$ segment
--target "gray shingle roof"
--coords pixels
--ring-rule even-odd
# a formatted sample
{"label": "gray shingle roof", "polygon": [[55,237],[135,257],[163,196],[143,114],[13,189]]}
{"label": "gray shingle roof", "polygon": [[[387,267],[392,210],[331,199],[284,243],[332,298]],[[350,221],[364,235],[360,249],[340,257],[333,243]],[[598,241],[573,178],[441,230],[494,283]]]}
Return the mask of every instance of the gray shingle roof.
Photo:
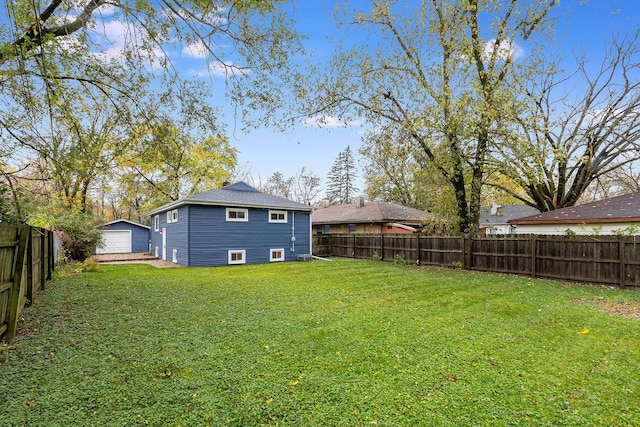
{"label": "gray shingle roof", "polygon": [[635,222],[640,221],[640,192],[609,198],[590,203],[555,210],[531,216],[510,221],[511,224],[538,224],[561,223],[587,223],[610,222]]}
{"label": "gray shingle roof", "polygon": [[353,204],[332,205],[328,207],[318,209],[312,213],[312,224],[319,224],[358,223],[384,222],[394,222],[410,224],[419,224],[428,221],[431,217],[430,213],[416,209],[388,202],[370,201],[366,201],[362,207],[358,208],[355,203]]}
{"label": "gray shingle roof", "polygon": [[304,204],[299,203],[283,198],[263,193],[243,182],[238,182],[218,189],[190,196],[157,208],[147,213],[151,215],[181,206],[189,204],[210,205],[242,207],[251,207],[311,211],[312,208]]}
{"label": "gray shingle roof", "polygon": [[480,217],[480,227],[483,227],[499,225],[506,225],[511,220],[526,217],[540,213],[538,209],[525,205],[506,205],[497,207],[497,213],[492,215],[491,212],[492,207],[482,207]]}

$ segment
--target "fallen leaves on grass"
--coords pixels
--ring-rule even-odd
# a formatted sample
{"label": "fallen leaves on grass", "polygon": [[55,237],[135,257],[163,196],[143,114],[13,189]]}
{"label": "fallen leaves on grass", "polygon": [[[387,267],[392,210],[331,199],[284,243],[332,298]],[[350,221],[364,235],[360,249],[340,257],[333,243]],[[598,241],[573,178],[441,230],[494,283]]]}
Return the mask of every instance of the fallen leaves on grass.
{"label": "fallen leaves on grass", "polygon": [[624,302],[602,301],[597,302],[598,309],[607,313],[620,316],[636,319],[640,320],[640,302]]}

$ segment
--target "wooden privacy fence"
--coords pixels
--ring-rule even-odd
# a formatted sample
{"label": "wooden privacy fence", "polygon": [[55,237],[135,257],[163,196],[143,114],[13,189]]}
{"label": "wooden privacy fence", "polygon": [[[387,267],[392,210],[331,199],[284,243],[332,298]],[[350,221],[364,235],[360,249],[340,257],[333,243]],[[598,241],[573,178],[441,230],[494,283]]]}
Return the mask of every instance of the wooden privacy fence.
{"label": "wooden privacy fence", "polygon": [[53,246],[54,237],[51,231],[29,226],[12,226],[0,225],[0,338],[9,340],[15,337],[19,316],[27,301],[32,301],[37,291],[44,288],[47,280],[51,278],[55,260]]}
{"label": "wooden privacy fence", "polygon": [[313,255],[320,256],[350,257],[368,259],[377,258],[393,262],[398,256],[413,264],[458,267],[472,270],[527,275],[534,277],[612,285],[640,290],[640,236],[552,236],[530,235],[496,236],[427,236],[415,234],[393,235],[389,234],[367,235],[350,234],[346,235],[315,235],[313,241]]}

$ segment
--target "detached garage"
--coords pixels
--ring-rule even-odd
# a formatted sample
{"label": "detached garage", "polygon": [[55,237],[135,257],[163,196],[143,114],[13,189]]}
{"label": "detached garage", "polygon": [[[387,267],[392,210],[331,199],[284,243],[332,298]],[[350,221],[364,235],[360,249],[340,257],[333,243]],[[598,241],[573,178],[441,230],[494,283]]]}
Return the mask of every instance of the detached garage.
{"label": "detached garage", "polygon": [[122,219],[103,224],[101,228],[103,247],[96,248],[96,254],[130,253],[149,252],[149,247],[150,227]]}

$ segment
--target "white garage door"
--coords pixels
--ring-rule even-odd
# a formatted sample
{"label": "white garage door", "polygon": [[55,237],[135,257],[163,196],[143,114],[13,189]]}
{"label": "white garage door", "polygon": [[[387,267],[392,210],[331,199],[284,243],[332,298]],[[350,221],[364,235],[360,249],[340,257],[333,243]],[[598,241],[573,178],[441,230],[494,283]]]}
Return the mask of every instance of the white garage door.
{"label": "white garage door", "polygon": [[102,233],[102,240],[104,243],[104,247],[95,249],[97,254],[123,253],[127,253],[131,252],[131,231],[127,230],[104,230]]}

